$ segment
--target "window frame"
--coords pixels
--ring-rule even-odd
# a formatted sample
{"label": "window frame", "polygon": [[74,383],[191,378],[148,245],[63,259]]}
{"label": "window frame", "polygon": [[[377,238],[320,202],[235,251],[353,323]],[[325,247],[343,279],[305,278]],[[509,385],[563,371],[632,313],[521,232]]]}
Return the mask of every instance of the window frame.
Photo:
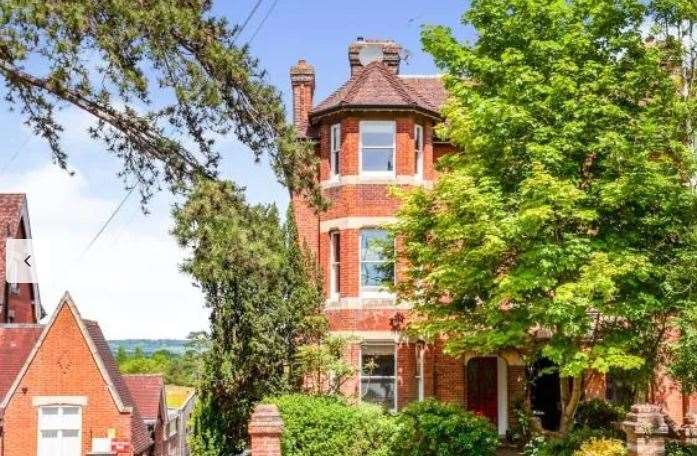
{"label": "window frame", "polygon": [[340,298],[341,284],[341,233],[337,230],[333,230],[329,232],[329,246],[330,250],[329,255],[329,264],[330,282],[329,297],[333,300],[337,300]]}
{"label": "window frame", "polygon": [[[41,448],[42,432],[47,431],[54,431],[58,432],[56,439],[59,439],[59,447],[61,450],[61,454],[56,456],[62,456],[62,451],[63,431],[77,431],[78,455],[81,454],[82,450],[83,422],[82,424],[83,412],[81,405],[67,404],[48,404],[37,406],[37,455],[42,456],[39,452]],[[42,419],[44,409],[58,409],[58,416],[62,417],[65,416],[64,409],[71,408],[77,409],[76,420],[78,427],[77,428],[70,428],[65,425],[58,427],[47,427]],[[60,420],[62,425],[63,420]]]}
{"label": "window frame", "polygon": [[416,376],[417,384],[417,401],[420,402],[424,401],[425,397],[424,371],[425,359],[425,347],[420,347],[418,343],[416,346]]}
{"label": "window frame", "polygon": [[[359,393],[359,400],[362,402],[372,403],[363,399],[363,379],[365,378],[382,380],[391,378],[393,382],[393,404],[388,410],[395,412],[397,411],[398,397],[398,381],[397,383],[398,366],[397,345],[394,341],[382,340],[371,340],[369,341],[363,341],[360,346],[360,353],[358,361],[358,371],[359,377],[358,381]],[[367,347],[372,347],[392,347],[393,363],[394,371],[392,376],[386,376],[364,375],[363,370],[363,355]]]}
{"label": "window frame", "polygon": [[423,125],[419,124],[414,124],[414,138],[415,160],[415,166],[414,175],[417,180],[422,180],[424,176],[424,130]]}
{"label": "window frame", "polygon": [[330,126],[330,180],[337,180],[340,175],[341,153],[341,123],[335,123]]}
{"label": "window frame", "polygon": [[372,298],[392,298],[393,294],[387,287],[367,287],[363,286],[362,263],[383,263],[392,262],[392,285],[396,284],[397,279],[396,272],[396,239],[392,238],[393,246],[393,252],[395,252],[395,256],[390,260],[376,261],[374,260],[362,261],[362,247],[363,231],[381,231],[386,233],[388,232],[384,228],[372,226],[366,226],[359,229],[358,236],[358,276],[359,294],[361,297]]}
{"label": "window frame", "polygon": [[[359,159],[359,173],[361,177],[388,178],[395,178],[397,165],[396,160],[396,121],[390,120],[363,120],[359,122],[359,145],[358,149]],[[363,132],[366,125],[389,125],[392,130],[392,142],[391,146],[371,146],[370,149],[392,149],[392,170],[367,171],[363,169]]]}

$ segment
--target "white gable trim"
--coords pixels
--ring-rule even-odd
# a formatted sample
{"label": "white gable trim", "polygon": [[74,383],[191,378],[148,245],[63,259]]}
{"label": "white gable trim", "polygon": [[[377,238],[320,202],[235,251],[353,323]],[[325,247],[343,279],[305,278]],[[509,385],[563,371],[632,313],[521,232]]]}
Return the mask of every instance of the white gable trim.
{"label": "white gable trim", "polygon": [[106,370],[103,361],[99,355],[93,340],[90,336],[84,323],[69,293],[66,292],[60,302],[37,342],[33,348],[19,373],[15,379],[0,405],[0,410],[5,410],[38,353],[62,309],[67,306],[76,322],[97,366],[118,410],[123,413],[128,413],[132,412],[132,407],[125,406]]}

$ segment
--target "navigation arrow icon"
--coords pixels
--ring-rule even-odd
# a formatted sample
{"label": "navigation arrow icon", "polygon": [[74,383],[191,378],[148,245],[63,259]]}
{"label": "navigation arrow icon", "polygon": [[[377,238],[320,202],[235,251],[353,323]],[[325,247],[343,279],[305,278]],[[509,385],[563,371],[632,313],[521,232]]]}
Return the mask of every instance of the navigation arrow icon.
{"label": "navigation arrow icon", "polygon": [[31,258],[31,255],[29,255],[24,259],[24,263],[29,267],[31,267],[31,265],[28,260]]}

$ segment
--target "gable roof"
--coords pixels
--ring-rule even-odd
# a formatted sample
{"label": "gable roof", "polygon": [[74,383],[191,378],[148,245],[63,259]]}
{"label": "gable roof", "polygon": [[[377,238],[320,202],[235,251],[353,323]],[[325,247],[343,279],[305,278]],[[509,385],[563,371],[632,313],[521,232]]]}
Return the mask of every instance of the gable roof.
{"label": "gable roof", "polygon": [[144,420],[126,382],[120,372],[112,352],[97,322],[88,320],[83,320],[84,324],[104,368],[104,373],[108,377],[123,405],[126,409],[131,411],[131,441],[135,454],[139,454],[153,444],[146,427]]}
{"label": "gable roof", "polygon": [[46,324],[9,388],[0,403],[0,413],[5,409],[42,346],[50,330],[61,311],[67,308],[71,313],[91,353],[97,367],[118,410],[122,413],[131,413],[131,442],[135,454],[141,453],[153,444],[144,422],[126,385],[119,371],[113,355],[99,325],[95,321],[83,320],[70,295],[67,291],[51,317],[50,321]]}
{"label": "gable roof", "polygon": [[437,77],[400,77],[392,71],[382,62],[378,61],[369,64],[328,97],[317,105],[310,113],[312,119],[340,110],[351,109],[406,109],[418,111],[434,117],[439,117],[439,111],[445,98],[445,92],[441,79]]}
{"label": "gable roof", "polygon": [[0,325],[0,400],[2,400],[10,388],[40,336],[43,330],[43,325],[25,324]]}
{"label": "gable roof", "polygon": [[164,381],[162,375],[156,374],[128,374],[123,377],[128,388],[142,417],[146,421],[157,421],[159,413],[164,411]]}
{"label": "gable roof", "polygon": [[[25,194],[21,193],[0,193],[0,303],[4,299],[6,282],[5,277],[6,270],[5,257],[6,239],[13,238],[19,233],[21,225],[23,225],[26,238],[31,238],[31,231],[29,223],[27,198]],[[38,285],[34,284],[33,288],[34,292],[35,307],[34,310],[37,321],[45,316],[45,312],[41,304]]]}

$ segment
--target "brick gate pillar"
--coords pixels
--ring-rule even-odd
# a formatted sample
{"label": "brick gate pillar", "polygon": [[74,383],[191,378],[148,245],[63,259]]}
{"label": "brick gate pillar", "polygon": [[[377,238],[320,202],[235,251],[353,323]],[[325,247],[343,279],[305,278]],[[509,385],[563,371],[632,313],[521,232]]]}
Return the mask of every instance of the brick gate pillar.
{"label": "brick gate pillar", "polygon": [[281,456],[281,438],[283,430],[283,423],[280,413],[275,405],[258,405],[255,409],[251,417],[249,424],[249,429],[251,452],[251,456]]}
{"label": "brick gate pillar", "polygon": [[669,430],[660,406],[647,404],[632,405],[631,412],[627,414],[627,419],[622,424],[622,428],[626,433],[629,452],[629,456],[661,456],[665,455],[665,448],[666,440]]}

